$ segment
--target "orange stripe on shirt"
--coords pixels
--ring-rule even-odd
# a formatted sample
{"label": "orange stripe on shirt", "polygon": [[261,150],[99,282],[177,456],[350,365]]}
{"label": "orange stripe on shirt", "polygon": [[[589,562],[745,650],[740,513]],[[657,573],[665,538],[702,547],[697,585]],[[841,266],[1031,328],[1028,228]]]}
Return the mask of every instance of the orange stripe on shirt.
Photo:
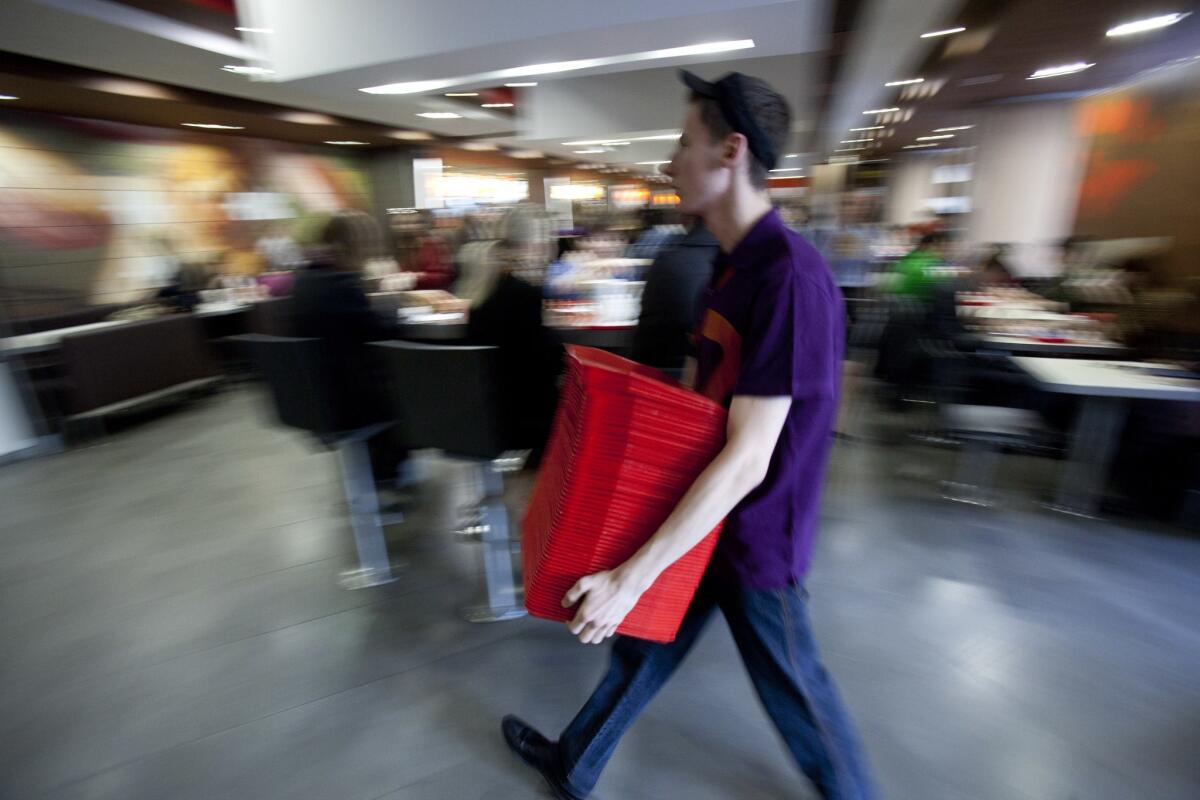
{"label": "orange stripe on shirt", "polygon": [[740,374],[742,337],[730,322],[721,315],[711,309],[707,309],[702,320],[700,335],[718,345],[722,351],[720,362],[709,375],[704,385],[699,388],[700,393],[716,402],[724,404],[729,398]]}

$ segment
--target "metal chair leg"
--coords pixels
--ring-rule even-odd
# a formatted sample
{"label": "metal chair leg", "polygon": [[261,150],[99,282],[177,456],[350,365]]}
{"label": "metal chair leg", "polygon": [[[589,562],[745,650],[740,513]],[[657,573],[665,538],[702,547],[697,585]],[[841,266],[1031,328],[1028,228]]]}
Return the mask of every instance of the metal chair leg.
{"label": "metal chair leg", "polygon": [[509,535],[508,511],[503,501],[503,476],[491,461],[477,465],[482,491],[476,531],[482,546],[486,599],[486,603],[463,609],[464,617],[470,622],[493,622],[526,616],[521,589],[517,586],[517,577],[513,562],[513,545]]}
{"label": "metal chair leg", "polygon": [[345,589],[358,589],[390,583],[396,579],[388,555],[370,458],[365,440],[349,440],[341,443],[338,448],[342,469],[342,475],[360,567],[342,574],[340,581]]}

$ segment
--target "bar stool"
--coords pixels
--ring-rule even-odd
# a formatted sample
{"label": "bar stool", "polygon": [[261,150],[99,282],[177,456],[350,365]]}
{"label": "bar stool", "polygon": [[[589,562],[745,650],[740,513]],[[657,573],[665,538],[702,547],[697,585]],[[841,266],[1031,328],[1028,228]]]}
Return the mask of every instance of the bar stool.
{"label": "bar stool", "polygon": [[329,369],[329,359],[321,339],[284,337],[262,334],[248,334],[237,338],[249,346],[254,361],[269,389],[278,420],[283,424],[312,434],[324,447],[336,449],[340,459],[344,490],[359,559],[359,568],[342,574],[341,583],[347,589],[359,589],[388,583],[396,579],[393,562],[389,561],[383,527],[401,521],[403,515],[381,513],[367,444],[368,440],[391,427],[395,423],[385,421],[364,426],[351,418],[339,397]]}
{"label": "bar stool", "polygon": [[404,441],[413,449],[434,448],[471,464],[481,500],[467,512],[465,525],[457,532],[465,539],[482,542],[486,597],[485,604],[464,609],[465,618],[474,622],[500,621],[524,616],[526,612],[513,561],[515,542],[509,532],[508,511],[503,501],[504,474],[521,469],[525,455],[513,449],[499,411],[497,348],[489,346],[448,346],[392,341],[373,343],[385,366]]}

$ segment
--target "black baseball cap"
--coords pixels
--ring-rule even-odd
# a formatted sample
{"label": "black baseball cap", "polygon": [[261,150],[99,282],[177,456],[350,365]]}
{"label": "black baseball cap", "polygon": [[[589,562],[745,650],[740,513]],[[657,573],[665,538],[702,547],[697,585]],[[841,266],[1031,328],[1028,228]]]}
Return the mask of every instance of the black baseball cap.
{"label": "black baseball cap", "polygon": [[761,164],[768,169],[775,168],[779,155],[770,139],[758,125],[746,102],[745,91],[747,82],[755,79],[738,72],[729,73],[714,82],[706,81],[688,70],[680,70],[680,80],[697,95],[716,101],[725,119],[733,130],[745,136],[750,151]]}

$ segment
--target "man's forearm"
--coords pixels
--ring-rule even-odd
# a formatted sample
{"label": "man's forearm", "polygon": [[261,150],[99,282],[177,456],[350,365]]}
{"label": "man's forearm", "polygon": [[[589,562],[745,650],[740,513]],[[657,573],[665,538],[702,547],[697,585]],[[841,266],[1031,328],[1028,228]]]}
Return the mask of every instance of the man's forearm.
{"label": "man's forearm", "polygon": [[752,490],[762,482],[766,471],[760,457],[747,452],[747,448],[727,445],[698,477],[670,515],[646,544],[620,568],[639,592],[648,589],[663,571],[693,548]]}

